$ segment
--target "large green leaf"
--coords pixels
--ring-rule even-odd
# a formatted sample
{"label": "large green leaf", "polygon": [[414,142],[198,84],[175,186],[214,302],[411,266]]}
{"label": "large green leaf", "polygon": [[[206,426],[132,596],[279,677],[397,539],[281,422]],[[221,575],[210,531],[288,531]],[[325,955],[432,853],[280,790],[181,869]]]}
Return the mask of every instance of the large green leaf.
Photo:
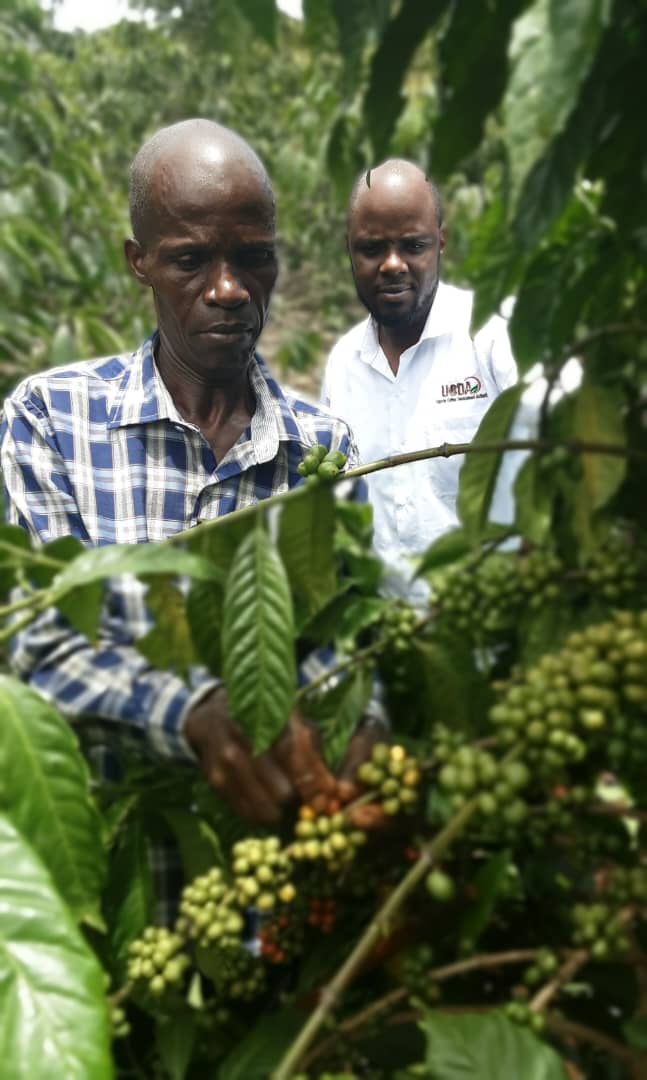
{"label": "large green leaf", "polygon": [[51,872],[54,882],[78,919],[94,919],[98,912],[98,900],[105,872],[105,862],[101,841],[101,819],[90,796],[88,771],[69,723],[37,694],[13,677],[0,675],[0,806],[26,837]]}
{"label": "large green leaf", "polygon": [[186,1006],[181,1010],[174,1008],[171,1016],[159,1016],[156,1029],[156,1047],[166,1074],[170,1080],[184,1080],[190,1065],[198,1032],[198,1022],[196,1010]]}
{"label": "large green leaf", "polygon": [[463,915],[460,927],[460,938],[475,944],[489,922],[508,873],[510,862],[510,852],[500,851],[481,867],[470,885],[470,892],[475,898]]}
{"label": "large green leaf", "polygon": [[451,8],[450,18],[438,44],[441,76],[439,117],[434,128],[431,160],[434,177],[438,179],[449,174],[465,156],[477,147],[482,135],[486,118],[499,102],[505,89],[508,74],[507,53],[512,23],[531,0],[500,0],[488,10],[486,17],[477,18],[472,4],[454,3]]}
{"label": "large green leaf", "polygon": [[[503,451],[493,451],[467,454],[460,473],[457,507],[459,518],[468,536],[477,539],[481,537],[487,522],[489,509],[503,456]],[[521,382],[506,390],[496,398],[484,416],[472,441],[472,445],[505,441],[509,434],[524,387]]]}
{"label": "large green leaf", "polygon": [[288,579],[280,555],[259,521],[257,526],[242,543],[233,563],[226,586],[223,619],[222,642],[223,677],[232,711],[257,753],[266,749],[284,728],[294,702],[296,679],[294,644],[294,620]]}
{"label": "large green leaf", "polygon": [[171,575],[183,575],[200,580],[221,580],[221,570],[205,558],[166,544],[116,544],[86,550],[55,577],[52,586],[59,595],[89,583],[124,574],[132,574],[136,576]]}
{"label": "large green leaf", "polygon": [[553,361],[551,343],[552,317],[563,296],[564,280],[569,268],[568,254],[561,244],[549,244],[539,250],[528,265],[517,293],[516,301],[509,328],[512,349],[519,372],[524,373],[537,363],[544,363]]}
{"label": "large green leaf", "polygon": [[272,1070],[279,1062],[281,1057],[304,1022],[303,1013],[283,1007],[280,1012],[265,1014],[244,1036],[218,1068],[218,1080],[268,1080]]}
{"label": "large green leaf", "polygon": [[335,516],[335,500],[331,489],[322,485],[304,489],[282,507],[278,543],[280,555],[288,575],[300,623],[315,616],[336,592],[336,577],[333,545]]}
{"label": "large green leaf", "polygon": [[361,80],[363,66],[364,52],[373,31],[380,28],[385,16],[388,12],[388,0],[355,0],[351,5],[344,0],[324,0],[324,6],[331,4],[337,26],[338,42],[344,65],[344,90],[350,98]]}
{"label": "large green leaf", "polygon": [[491,315],[497,312],[502,301],[514,291],[523,254],[516,248],[511,248],[508,232],[505,203],[500,196],[490,202],[471,229],[466,254],[461,266],[462,275],[473,284],[475,292],[471,326],[476,330],[480,329]]}
{"label": "large green leaf", "polygon": [[129,943],[140,935],[151,921],[153,910],[153,886],[151,864],[148,841],[140,818],[134,816],[120,832],[110,858],[108,882],[105,893],[105,910],[109,933],[111,967],[120,980],[125,979]]}
{"label": "large green leaf", "polygon": [[327,694],[319,699],[310,700],[304,708],[309,719],[315,723],[321,735],[326,760],[333,769],[340,764],[350,739],[363,716],[371,696],[372,684],[372,675],[360,668],[342,681]]}
{"label": "large green leaf", "polygon": [[221,641],[223,600],[224,592],[222,587],[214,582],[193,581],[186,603],[186,613],[188,620],[194,649],[199,660],[213,674],[219,676],[222,670],[221,653]]}
{"label": "large green leaf", "polygon": [[188,881],[205,873],[214,866],[225,867],[225,857],[217,833],[193,810],[176,807],[162,809],[162,814],[174,836],[179,850],[185,878]]}
{"label": "large green leaf", "polygon": [[493,1012],[485,1015],[467,1014],[454,1015],[437,1012],[428,1015],[420,1025],[427,1040],[426,1065],[433,1080],[492,1080],[496,1077],[522,1080],[568,1080],[564,1066],[553,1049],[538,1039],[530,1030],[510,1021],[499,1012]]}
{"label": "large green leaf", "polygon": [[150,661],[153,666],[167,670],[172,669],[184,676],[188,669],[196,660],[187,615],[186,600],[183,594],[169,578],[161,576],[154,579],[147,591],[146,603],[154,619],[154,625],[146,635],[136,641],[137,650]]}
{"label": "large green leaf", "polygon": [[[625,457],[591,453],[581,455],[582,478],[572,490],[573,516],[573,525],[583,558],[597,546],[593,519],[596,511],[603,507],[618,489],[626,473],[626,461]],[[575,398],[573,410],[573,436],[583,441],[596,441],[621,446],[625,446],[625,437],[621,395],[607,387],[599,386],[585,378]]]}
{"label": "large green leaf", "polygon": [[72,623],[93,642],[96,637],[101,609],[101,582],[112,576],[130,574],[146,577],[160,575],[185,575],[198,580],[221,580],[221,570],[206,559],[187,551],[160,544],[123,544],[88,549],[70,562],[53,580],[51,586],[55,593],[55,604]]}
{"label": "large green leaf", "polygon": [[579,91],[593,63],[608,16],[608,0],[535,0],[532,6],[516,23],[511,44],[511,71],[504,100],[504,131],[509,150],[513,202],[516,203],[523,182],[548,145],[564,128],[577,102]]}
{"label": "large green leaf", "polygon": [[12,525],[2,525],[0,529],[0,595],[6,595],[15,584],[16,576],[16,569],[28,563],[25,557],[30,548],[29,536],[21,527]]}
{"label": "large green leaf", "polygon": [[372,143],[374,157],[379,160],[388,150],[389,143],[405,101],[401,88],[412,57],[424,38],[449,5],[449,0],[429,0],[423,5],[417,0],[403,0],[398,12],[386,26],[371,62],[369,83],[363,103],[364,120]]}
{"label": "large green leaf", "polygon": [[327,170],[332,181],[337,201],[340,205],[345,205],[354,180],[365,163],[365,159],[362,153],[356,122],[353,116],[347,111],[341,111],[332,125],[326,143],[325,157]]}
{"label": "large green leaf", "polygon": [[554,491],[550,476],[542,469],[541,458],[534,455],[527,458],[519,470],[514,485],[515,509],[515,521],[518,532],[525,539],[535,544],[542,544],[547,538],[550,532]]}
{"label": "large green leaf", "polygon": [[113,1074],[109,1044],[109,1031],[103,975],[99,965],[78,931],[72,915],[55,890],[50,875],[26,840],[6,817],[0,816],[0,1045],[2,1049],[1,1075],[9,1080],[33,1078],[42,1080],[110,1080]]}
{"label": "large green leaf", "polygon": [[[474,543],[466,533],[465,529],[458,527],[442,535],[432,543],[422,555],[416,571],[416,576],[421,576],[425,574],[448,566],[462,559],[474,550]],[[510,534],[510,527],[490,522],[483,531],[483,540],[490,541],[503,540]]]}
{"label": "large green leaf", "polygon": [[[574,419],[574,438],[584,441],[608,443],[622,448],[626,442],[623,415],[624,398],[620,393],[605,386],[598,385],[585,378],[575,398]],[[601,454],[582,454],[584,480],[592,510],[600,509],[617,490],[626,473],[626,457]]]}
{"label": "large green leaf", "polygon": [[446,723],[450,717],[452,726],[465,730],[469,722],[472,693],[477,689],[478,680],[471,650],[448,646],[441,641],[414,639],[412,649],[418,672],[424,688],[424,700],[425,714],[428,720],[427,735],[431,735],[435,723]]}

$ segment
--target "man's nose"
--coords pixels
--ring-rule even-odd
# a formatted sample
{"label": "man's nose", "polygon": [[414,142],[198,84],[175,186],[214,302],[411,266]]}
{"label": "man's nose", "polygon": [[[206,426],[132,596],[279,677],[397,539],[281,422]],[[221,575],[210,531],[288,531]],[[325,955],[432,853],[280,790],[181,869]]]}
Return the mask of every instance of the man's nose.
{"label": "man's nose", "polygon": [[225,307],[237,307],[250,301],[250,294],[235,269],[229,264],[225,262],[220,262],[209,267],[207,279],[203,293],[204,303]]}
{"label": "man's nose", "polygon": [[399,273],[403,273],[407,271],[407,264],[397,249],[392,248],[386,254],[380,266],[381,272],[389,274]]}

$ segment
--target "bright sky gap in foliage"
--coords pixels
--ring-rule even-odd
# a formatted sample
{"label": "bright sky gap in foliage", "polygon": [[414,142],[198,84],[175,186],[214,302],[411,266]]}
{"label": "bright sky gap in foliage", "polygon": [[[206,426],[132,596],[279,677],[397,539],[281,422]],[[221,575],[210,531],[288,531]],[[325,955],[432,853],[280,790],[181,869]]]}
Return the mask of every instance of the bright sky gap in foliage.
{"label": "bright sky gap in foliage", "polygon": [[[146,18],[146,12],[132,11],[127,0],[103,0],[102,4],[89,5],[86,0],[61,0],[57,3],[52,0],[42,0],[42,6],[49,9],[55,8],[54,22],[57,28],[63,31],[84,30],[90,32],[110,25],[124,18],[137,19]],[[294,18],[302,18],[302,0],[278,0],[277,4],[278,8]]]}

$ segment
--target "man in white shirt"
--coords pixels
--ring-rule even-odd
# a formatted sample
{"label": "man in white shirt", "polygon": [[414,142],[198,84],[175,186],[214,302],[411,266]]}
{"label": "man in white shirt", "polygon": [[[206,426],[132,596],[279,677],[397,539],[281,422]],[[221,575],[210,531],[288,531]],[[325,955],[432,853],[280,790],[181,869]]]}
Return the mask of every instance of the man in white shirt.
{"label": "man in white shirt", "polygon": [[[439,282],[440,264],[446,236],[437,188],[414,163],[394,158],[360,176],[353,189],[349,206],[347,242],[358,297],[370,313],[368,318],[345,334],[330,351],[321,398],[334,413],[348,422],[354,433],[362,462],[437,445],[470,441],[494,398],[518,378],[504,318],[495,315],[473,338],[470,333],[473,293]],[[456,499],[462,456],[417,462],[368,476],[369,494],[374,510],[374,547],[387,566],[386,588],[410,594],[411,557],[422,553],[436,537],[456,525]]]}

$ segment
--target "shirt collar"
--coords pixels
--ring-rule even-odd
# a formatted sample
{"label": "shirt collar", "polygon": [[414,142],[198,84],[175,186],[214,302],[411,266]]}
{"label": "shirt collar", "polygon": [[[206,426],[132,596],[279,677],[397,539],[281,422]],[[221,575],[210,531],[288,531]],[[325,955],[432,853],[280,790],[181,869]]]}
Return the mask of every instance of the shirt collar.
{"label": "shirt collar", "polygon": [[111,429],[165,419],[175,422],[182,422],[180,417],[170,394],[158,373],[154,357],[154,350],[158,340],[157,331],[144,342],[130,358],[130,363],[126,363],[123,376],[109,415],[107,427]]}
{"label": "shirt collar", "polygon": [[[439,281],[435,296],[420,337],[413,348],[417,347],[422,341],[452,333],[459,327],[469,328],[471,314],[473,294],[466,290],[455,288]],[[359,349],[360,360],[374,365],[381,352],[378,337],[378,329],[376,321],[371,315],[367,321]]]}
{"label": "shirt collar", "polygon": [[[127,365],[106,425],[110,429],[162,420],[189,426],[179,413],[171,396],[158,371],[154,358],[154,352],[159,336],[156,331],[131,357],[131,363]],[[274,459],[280,441],[295,441],[306,445],[311,441],[302,427],[296,414],[260,355],[256,353],[249,372],[256,404],[250,427],[254,456],[258,463]]]}

